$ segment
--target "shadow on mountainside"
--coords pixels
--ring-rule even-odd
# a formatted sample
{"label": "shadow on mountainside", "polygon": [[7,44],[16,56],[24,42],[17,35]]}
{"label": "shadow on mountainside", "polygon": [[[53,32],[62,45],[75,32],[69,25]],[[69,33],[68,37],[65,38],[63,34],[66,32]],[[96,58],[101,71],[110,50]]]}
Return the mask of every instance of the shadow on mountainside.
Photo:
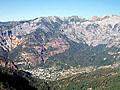
{"label": "shadow on mountainside", "polygon": [[2,83],[3,84],[6,89],[7,87],[7,90],[37,90],[34,86],[30,85],[30,82],[24,77],[28,77],[29,76],[29,72],[28,74],[24,72],[20,71],[20,72],[9,70],[8,70],[4,68],[1,68],[0,66],[0,83]]}

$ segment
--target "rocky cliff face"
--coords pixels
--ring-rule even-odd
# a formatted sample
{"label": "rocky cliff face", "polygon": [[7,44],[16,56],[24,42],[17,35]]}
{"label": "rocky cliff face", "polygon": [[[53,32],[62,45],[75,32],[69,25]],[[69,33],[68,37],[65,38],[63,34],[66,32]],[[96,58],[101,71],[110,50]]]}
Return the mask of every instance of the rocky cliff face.
{"label": "rocky cliff face", "polygon": [[[4,38],[7,46],[11,45],[12,49],[10,50],[9,57],[10,59],[15,61],[18,65],[19,66],[23,68],[30,67],[34,67],[39,65],[45,63],[45,66],[51,66],[56,63],[57,64],[59,64],[62,68],[62,66],[66,67],[66,65],[69,66],[74,66],[78,65],[85,66],[96,66],[105,65],[109,64],[114,63],[120,60],[120,16],[118,16],[112,15],[114,16],[94,17],[89,20],[84,19],[77,16],[67,17],[59,17],[55,16],[47,17],[42,17],[31,20],[26,21],[8,22],[0,22],[0,27],[2,32],[1,34]],[[7,38],[6,38],[8,34],[7,33],[8,31],[12,31],[12,42]],[[4,56],[3,53],[4,52],[1,48],[0,52],[0,56]],[[1,42],[3,38],[0,38]],[[1,46],[2,47],[4,43],[2,43]]]}

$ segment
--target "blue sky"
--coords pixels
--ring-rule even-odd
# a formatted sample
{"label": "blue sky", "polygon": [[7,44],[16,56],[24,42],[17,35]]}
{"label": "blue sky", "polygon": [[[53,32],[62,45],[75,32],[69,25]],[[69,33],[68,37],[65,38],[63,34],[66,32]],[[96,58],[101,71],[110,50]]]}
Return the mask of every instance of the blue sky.
{"label": "blue sky", "polygon": [[120,15],[120,0],[0,0],[0,21],[7,21],[18,20],[33,19],[37,17],[44,16],[71,16],[76,15],[84,17],[98,16],[109,15],[115,14]]}

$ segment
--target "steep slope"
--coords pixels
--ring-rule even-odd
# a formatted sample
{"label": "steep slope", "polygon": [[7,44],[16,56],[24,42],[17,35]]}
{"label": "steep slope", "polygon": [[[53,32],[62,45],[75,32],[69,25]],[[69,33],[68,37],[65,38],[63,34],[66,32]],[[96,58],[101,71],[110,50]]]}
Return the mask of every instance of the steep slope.
{"label": "steep slope", "polygon": [[[10,29],[12,32],[12,44],[11,42],[9,39],[5,38],[7,43],[7,45],[12,45],[12,49],[10,53],[9,52],[9,57],[10,59],[15,61],[21,68],[28,68],[38,66],[50,67],[54,65],[52,64],[59,63],[60,66],[66,67],[73,66],[81,65],[82,66],[95,66],[108,65],[116,62],[120,60],[120,16],[118,16],[112,15],[114,16],[94,17],[92,18],[94,19],[88,20],[84,19],[77,16],[67,17],[59,17],[55,16],[47,17],[42,17],[31,20],[25,21],[12,22],[0,23],[1,31],[3,32],[3,36],[6,37],[7,34],[4,33],[7,33]],[[1,50],[1,56],[4,56],[4,51]],[[6,43],[2,43],[2,45],[4,44]],[[42,64],[45,63],[44,65]]]}
{"label": "steep slope", "polygon": [[0,67],[0,90],[51,90],[48,84],[45,80],[41,80],[37,78],[33,78],[30,73],[20,70],[16,70],[7,68]]}

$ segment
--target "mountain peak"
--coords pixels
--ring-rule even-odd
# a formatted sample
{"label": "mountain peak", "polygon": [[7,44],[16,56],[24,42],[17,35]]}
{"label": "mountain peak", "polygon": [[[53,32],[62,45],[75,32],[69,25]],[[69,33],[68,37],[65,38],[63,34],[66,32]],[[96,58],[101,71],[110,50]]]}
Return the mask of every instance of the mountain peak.
{"label": "mountain peak", "polygon": [[[94,18],[91,20],[87,20],[78,16],[64,17],[54,16],[42,17],[36,18],[32,20],[24,21],[16,22],[18,23],[12,22],[8,23],[8,22],[3,24],[2,22],[0,25],[2,33],[1,36],[5,37],[0,39],[2,43],[1,45],[3,45],[11,47],[11,41],[8,36],[8,34],[7,34],[10,29],[13,34],[12,38],[12,47],[14,47],[12,53],[9,54],[12,59],[10,60],[14,60],[23,67],[36,66],[42,62],[46,63],[48,61],[49,64],[52,61],[51,58],[56,62],[59,60],[61,63],[63,62],[71,65],[71,62],[75,63],[73,65],[79,64],[82,65],[81,60],[83,63],[82,59],[84,59],[85,62],[84,62],[83,66],[89,66],[90,64],[94,65],[93,64],[90,58],[86,58],[80,55],[89,53],[91,56],[89,57],[91,57],[95,56],[94,62],[96,62],[96,66],[100,64],[100,60],[97,64],[97,62],[98,56],[101,57],[101,60],[106,64],[108,59],[106,57],[102,57],[103,54],[96,56],[98,52],[95,50],[100,50],[101,52],[105,52],[109,53],[106,48],[118,48],[120,47],[120,41],[119,43],[120,37],[120,17],[115,15],[111,15],[113,16],[92,17]],[[114,59],[118,60],[120,58],[117,56],[111,56],[110,54],[106,54],[111,58],[111,62],[108,61],[109,63],[114,62]],[[115,54],[119,55],[119,50],[117,51],[110,51]],[[4,56],[5,53],[3,53],[4,51],[0,49],[0,51],[2,55],[0,56]],[[81,61],[76,63],[77,59],[79,61]],[[79,57],[80,59],[76,58],[74,57]],[[86,62],[87,60],[91,63]],[[98,48],[102,48],[101,50]],[[75,53],[72,52],[77,52]],[[105,60],[103,59],[106,58]]]}

